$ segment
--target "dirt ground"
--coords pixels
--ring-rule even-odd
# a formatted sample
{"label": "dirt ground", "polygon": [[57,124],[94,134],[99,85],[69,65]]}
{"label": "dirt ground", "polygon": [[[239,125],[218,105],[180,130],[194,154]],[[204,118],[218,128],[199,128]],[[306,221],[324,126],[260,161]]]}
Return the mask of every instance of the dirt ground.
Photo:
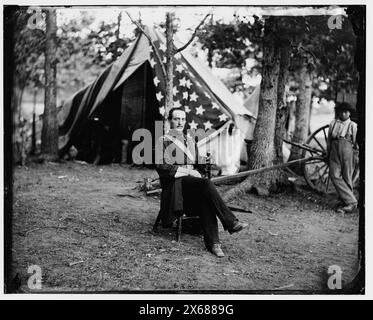
{"label": "dirt ground", "polygon": [[[335,265],[341,266],[343,286],[349,283],[357,273],[358,255],[357,245],[358,235],[358,213],[341,215],[333,211],[336,201],[336,195],[318,195],[308,189],[300,178],[296,189],[265,197],[249,194],[231,203],[251,208],[253,213],[235,212],[239,219],[250,223],[250,228],[233,235],[223,231],[220,224],[220,234],[225,257],[220,259],[208,252],[204,247],[201,236],[183,233],[181,243],[175,242],[174,230],[160,228],[160,233],[153,233],[152,226],[159,210],[159,196],[147,197],[138,187],[145,177],[157,177],[156,171],[117,164],[102,166],[69,162],[62,163],[31,164],[27,167],[19,167],[14,170],[13,233],[13,274],[19,274],[22,280],[21,290],[25,292],[65,292],[116,291],[145,293],[150,291],[195,292],[208,291],[240,293],[249,293],[258,290],[273,290],[273,293],[298,291],[305,293],[310,293],[327,288],[328,266]],[[40,266],[42,273],[42,290],[30,290],[27,285],[28,269],[32,265]],[[219,191],[223,192],[230,186],[219,186]]]}

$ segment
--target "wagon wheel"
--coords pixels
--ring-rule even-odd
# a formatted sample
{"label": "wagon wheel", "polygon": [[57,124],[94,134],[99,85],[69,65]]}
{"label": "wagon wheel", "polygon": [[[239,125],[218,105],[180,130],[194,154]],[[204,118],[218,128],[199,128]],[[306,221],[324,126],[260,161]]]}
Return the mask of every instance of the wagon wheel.
{"label": "wagon wheel", "polygon": [[327,150],[327,139],[329,127],[330,126],[326,125],[317,130],[308,137],[305,144],[311,147],[312,151],[303,149],[302,154],[302,158],[309,157],[315,157],[312,160],[308,161],[303,164],[303,171],[304,177],[307,183],[312,189],[325,193],[330,192],[334,189],[331,182],[329,178],[329,167],[328,163],[325,158]]}
{"label": "wagon wheel", "polygon": [[[302,157],[315,157],[316,159],[308,161],[303,164],[303,173],[306,181],[309,186],[313,189],[324,193],[328,193],[335,190],[333,185],[329,178],[329,167],[328,163],[325,158],[327,149],[327,139],[328,135],[329,125],[325,125],[317,130],[308,137],[306,144],[311,147],[315,151],[310,151],[304,149],[302,153]],[[356,186],[358,182],[359,178],[359,168],[358,161],[355,161],[355,166],[353,176],[353,185]]]}

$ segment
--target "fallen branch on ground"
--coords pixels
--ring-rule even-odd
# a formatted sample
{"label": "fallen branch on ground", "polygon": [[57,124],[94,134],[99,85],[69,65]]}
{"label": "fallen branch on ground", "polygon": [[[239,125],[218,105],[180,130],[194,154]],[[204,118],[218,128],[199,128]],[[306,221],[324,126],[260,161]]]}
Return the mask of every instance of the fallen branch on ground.
{"label": "fallen branch on ground", "polygon": [[294,286],[294,284],[288,284],[290,285],[281,286],[283,287],[274,288],[274,290],[280,290],[290,288]]}
{"label": "fallen branch on ground", "polygon": [[308,161],[312,158],[308,157],[291,161],[288,162],[283,164],[266,167],[245,171],[235,174],[228,176],[215,177],[211,179],[212,182],[216,184],[217,183],[225,182],[234,179],[248,176],[254,174],[261,173],[272,170],[277,169],[285,168],[286,167],[292,165],[296,163],[300,163]]}
{"label": "fallen branch on ground", "polygon": [[238,211],[242,212],[253,213],[253,211],[249,209],[244,208],[239,206],[232,205],[228,205],[228,208],[232,210],[233,211]]}
{"label": "fallen branch on ground", "polygon": [[74,262],[70,262],[69,265],[70,267],[76,265],[77,264],[84,263],[84,261],[82,260],[80,261]]}
{"label": "fallen branch on ground", "polygon": [[[269,167],[267,167],[251,170],[245,171],[235,174],[228,176],[224,176],[211,178],[211,181],[215,184],[225,182],[239,178],[245,177],[250,175],[264,172],[276,169],[284,168],[288,166],[292,165],[296,163],[300,163],[308,161],[312,158],[308,157],[304,158],[287,162],[287,163],[282,164]],[[157,189],[146,192],[146,195],[149,195],[161,192],[161,189]]]}

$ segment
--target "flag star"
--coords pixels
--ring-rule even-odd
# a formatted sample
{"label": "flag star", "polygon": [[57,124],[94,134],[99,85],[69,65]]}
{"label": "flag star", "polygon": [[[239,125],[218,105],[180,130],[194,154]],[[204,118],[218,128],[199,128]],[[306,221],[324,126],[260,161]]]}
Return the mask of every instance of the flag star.
{"label": "flag star", "polygon": [[208,130],[212,128],[212,123],[209,122],[211,121],[208,121],[203,123],[205,127],[205,130]]}
{"label": "flag star", "polygon": [[165,51],[166,51],[167,48],[166,47],[164,43],[162,43],[159,48],[160,50]]}
{"label": "flag star", "polygon": [[156,63],[152,57],[150,60],[151,67],[154,68],[154,66]]}
{"label": "flag star", "polygon": [[212,108],[215,109],[219,109],[219,107],[214,101],[212,104]]}
{"label": "flag star", "polygon": [[197,116],[198,114],[203,115],[203,113],[205,110],[202,106],[201,104],[197,109],[196,107],[196,112]]}
{"label": "flag star", "polygon": [[194,122],[194,120],[192,120],[192,123],[191,121],[188,125],[191,127],[189,128],[196,130],[198,125],[198,124]]}
{"label": "flag star", "polygon": [[174,86],[173,89],[173,95],[178,95],[176,94],[180,91],[178,91],[176,86]]}
{"label": "flag star", "polygon": [[174,101],[173,106],[175,108],[180,108],[181,106],[180,102],[177,100],[178,101]]}
{"label": "flag star", "polygon": [[161,92],[158,92],[156,95],[157,100],[160,101],[161,101],[164,96],[163,96]]}
{"label": "flag star", "polygon": [[222,114],[217,117],[219,117],[219,121],[226,121],[227,120],[227,116],[224,114]]}
{"label": "flag star", "polygon": [[179,86],[184,86],[185,88],[186,84],[186,78],[184,77],[181,79],[179,79]]}
{"label": "flag star", "polygon": [[195,81],[195,84],[200,87],[202,88],[201,84],[197,81]]}
{"label": "flag star", "polygon": [[204,92],[205,96],[210,99],[211,99],[211,96],[206,92]]}
{"label": "flag star", "polygon": [[184,109],[185,112],[188,113],[192,110],[188,107],[190,106],[185,106]]}
{"label": "flag star", "polygon": [[162,61],[163,63],[167,63],[167,60],[165,55]]}
{"label": "flag star", "polygon": [[153,81],[155,85],[156,87],[160,81],[159,80],[157,76],[153,79]]}
{"label": "flag star", "polygon": [[198,97],[196,93],[194,91],[190,96],[190,101],[197,101],[197,97]]}
{"label": "flag star", "polygon": [[181,64],[178,64],[176,67],[176,72],[177,70],[180,74],[184,69]]}
{"label": "flag star", "polygon": [[188,79],[185,84],[187,84],[185,85],[189,88],[187,89],[190,89],[190,87],[192,84],[189,79]]}
{"label": "flag star", "polygon": [[187,100],[188,98],[188,92],[186,91],[182,93],[183,95],[183,99]]}
{"label": "flag star", "polygon": [[163,105],[160,109],[159,107],[159,113],[163,116],[165,113],[165,108]]}

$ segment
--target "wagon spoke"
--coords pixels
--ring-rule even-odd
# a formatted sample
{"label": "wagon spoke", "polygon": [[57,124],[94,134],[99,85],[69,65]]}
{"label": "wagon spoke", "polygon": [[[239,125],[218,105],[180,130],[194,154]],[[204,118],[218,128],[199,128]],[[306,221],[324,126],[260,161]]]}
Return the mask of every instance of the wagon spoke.
{"label": "wagon spoke", "polygon": [[329,168],[325,163],[325,169],[322,175],[327,177],[329,174]]}
{"label": "wagon spoke", "polygon": [[310,176],[314,176],[316,174],[320,177],[322,176],[319,174],[320,170],[326,166],[328,165],[324,163],[323,165],[319,167],[314,171],[310,174]]}
{"label": "wagon spoke", "polygon": [[325,153],[324,149],[318,149],[314,147],[312,147],[312,149],[306,151],[312,152],[313,150],[314,153],[318,153],[323,154]]}
{"label": "wagon spoke", "polygon": [[319,151],[325,152],[325,149],[322,145],[318,140],[315,135],[313,138],[317,143],[320,147],[322,149]]}
{"label": "wagon spoke", "polygon": [[[317,171],[318,175],[320,178],[321,180],[325,172],[326,168],[326,164],[324,164],[324,165],[318,168]],[[320,173],[323,168],[324,170],[322,174],[320,174]]]}
{"label": "wagon spoke", "polygon": [[309,161],[308,160],[307,165],[320,163],[322,163],[320,162],[325,163],[323,159],[314,159]]}
{"label": "wagon spoke", "polygon": [[323,132],[326,143],[327,141],[327,139],[326,128],[323,128]]}
{"label": "wagon spoke", "polygon": [[304,164],[303,169],[304,176],[307,183],[312,189],[324,192],[327,191],[326,187],[328,184],[328,178],[329,168],[328,164],[325,160],[325,156],[327,143],[328,129],[329,125],[325,125],[317,130],[309,136],[305,145],[307,152],[305,150],[304,154],[311,155],[311,159]]}
{"label": "wagon spoke", "polygon": [[323,172],[321,176],[321,180],[324,181],[324,179],[326,183],[327,179],[327,175],[328,177],[327,173],[326,175],[328,168],[325,164],[325,170],[324,168]]}
{"label": "wagon spoke", "polygon": [[307,151],[312,155],[310,156],[314,157],[314,152],[313,152],[310,150]]}

